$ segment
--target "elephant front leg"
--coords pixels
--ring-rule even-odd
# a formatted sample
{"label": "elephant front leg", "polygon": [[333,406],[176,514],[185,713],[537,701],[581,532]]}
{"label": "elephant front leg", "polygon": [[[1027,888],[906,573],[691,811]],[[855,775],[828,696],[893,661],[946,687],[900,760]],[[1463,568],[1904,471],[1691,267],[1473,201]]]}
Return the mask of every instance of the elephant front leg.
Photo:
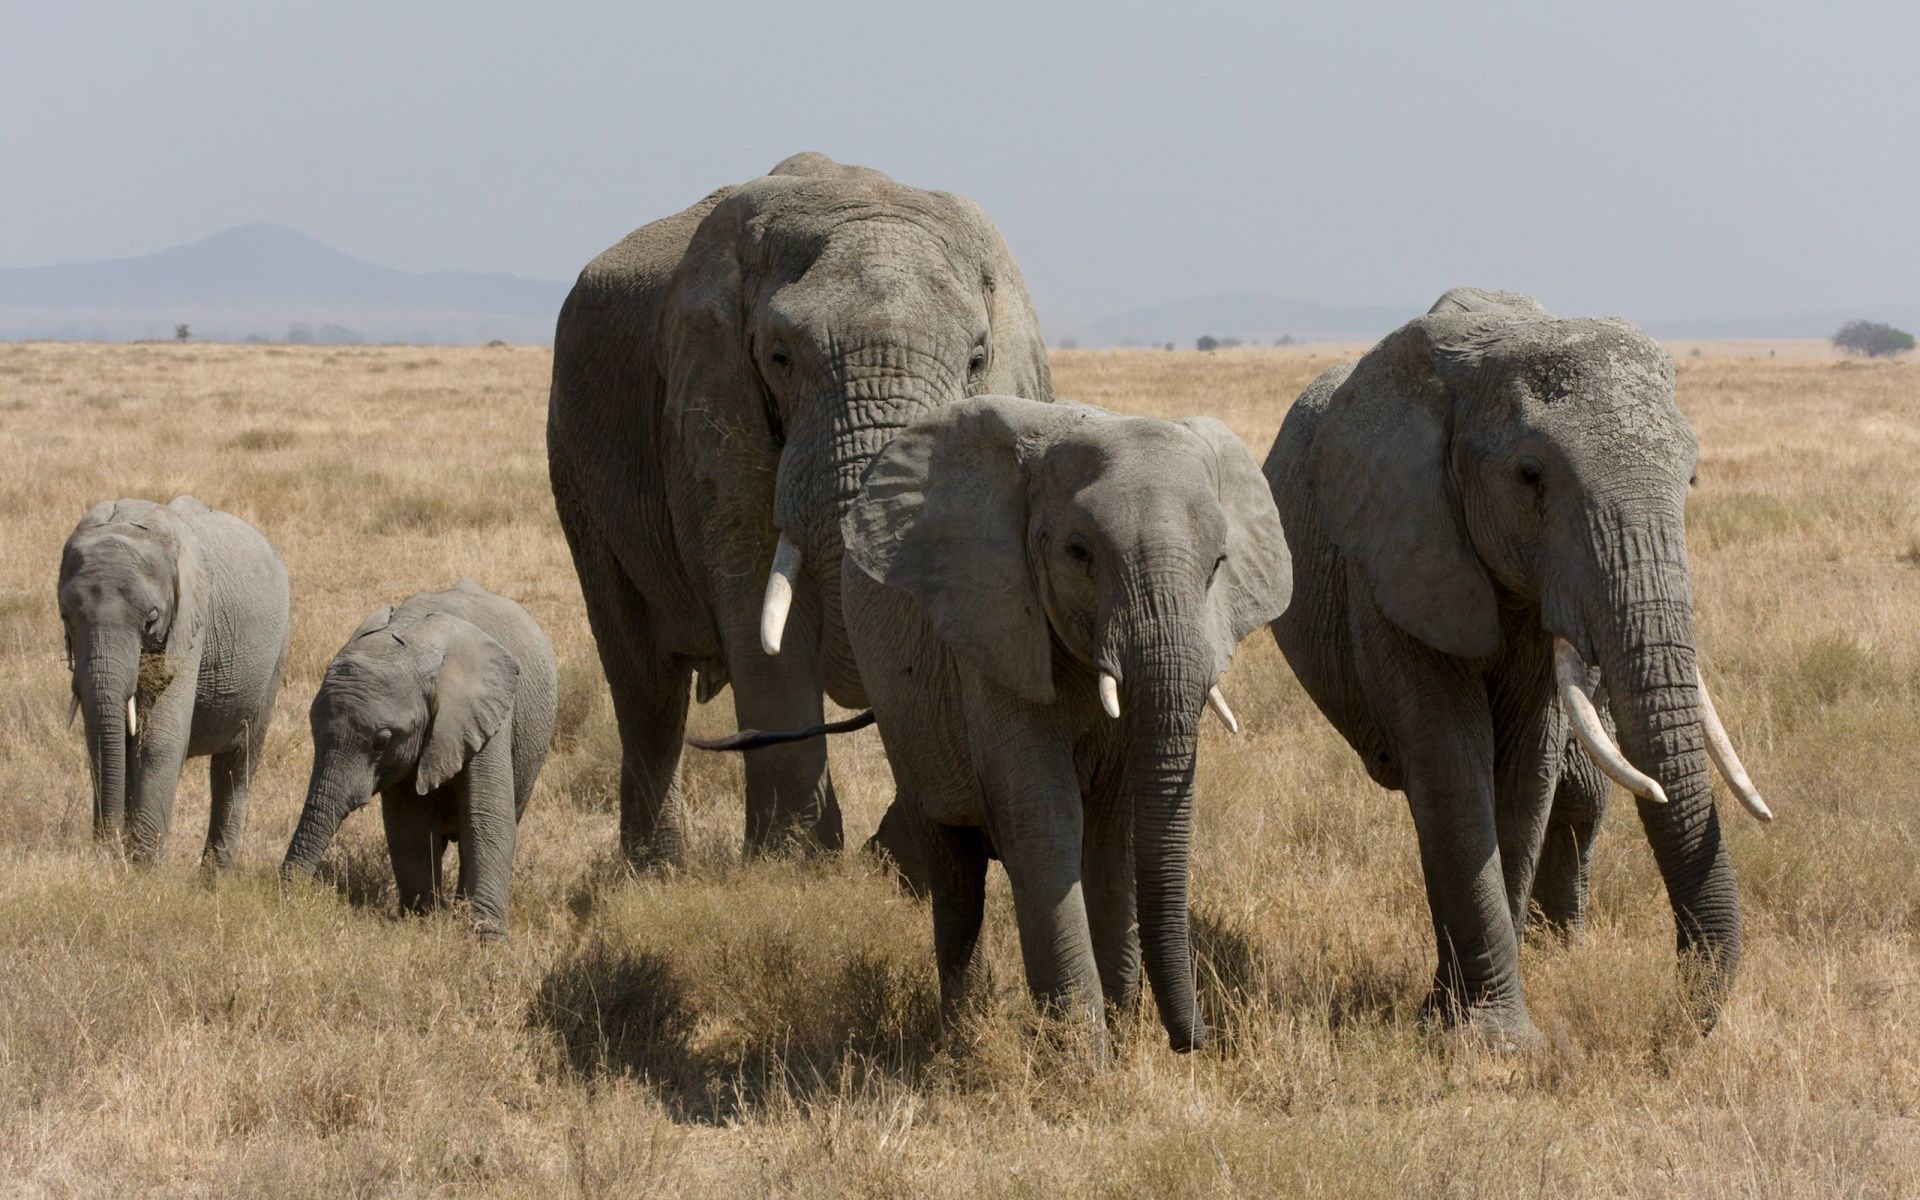
{"label": "elephant front leg", "polygon": [[193,706],[193,682],[181,677],[152,703],[133,743],[134,766],[128,791],[125,830],[126,853],[133,862],[151,862],[163,852],[179,781],[190,741]]}
{"label": "elephant front leg", "polygon": [[901,821],[913,823],[911,835],[919,845],[915,858],[925,866],[934,924],[934,944],[941,991],[942,1024],[948,1027],[982,1006],[990,990],[983,935],[987,854],[984,833],[977,829],[941,826],[916,815],[903,815]]}
{"label": "elephant front leg", "polygon": [[510,750],[511,737],[504,728],[473,756],[464,773],[464,796],[460,807],[459,874],[456,896],[469,904],[475,931],[485,940],[505,940],[508,928],[508,896],[517,832]]}
{"label": "elephant front leg", "polygon": [[1094,796],[1088,804],[1082,858],[1083,880],[1093,952],[1106,1004],[1117,1014],[1131,1014],[1138,1002],[1142,967],[1132,835],[1132,809],[1118,784],[1123,773],[1115,769],[1094,783]]}
{"label": "elephant front leg", "polygon": [[[750,856],[791,846],[806,850],[839,850],[845,845],[842,815],[828,766],[827,739],[816,739],[751,751],[745,756],[746,796],[745,850]],[[824,721],[823,689],[814,667],[817,615],[797,604],[786,642],[777,657],[765,655],[758,643],[756,604],[752,630],[738,630],[728,639],[728,666],[739,727],[769,730],[801,728]]]}
{"label": "elephant front leg", "polygon": [[[1548,646],[1537,631],[1508,631],[1508,661],[1488,679],[1488,700],[1495,724],[1495,818],[1510,917],[1517,934],[1523,937],[1551,808],[1560,774],[1566,729],[1561,711],[1553,698]],[[1522,641],[1527,632],[1533,633],[1532,641]]]}

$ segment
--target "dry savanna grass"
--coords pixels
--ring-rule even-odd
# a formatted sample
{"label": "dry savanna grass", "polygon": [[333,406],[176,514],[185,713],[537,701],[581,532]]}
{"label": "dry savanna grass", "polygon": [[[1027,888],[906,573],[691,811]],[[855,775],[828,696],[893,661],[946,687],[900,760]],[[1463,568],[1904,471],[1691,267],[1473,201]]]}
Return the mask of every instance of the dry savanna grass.
{"label": "dry savanna grass", "polygon": [[[0,346],[0,997],[0,1191],[30,1195],[793,1194],[797,1195],[1894,1196],[1920,1180],[1920,628],[1920,366],[1741,348],[1678,354],[1680,399],[1705,447],[1691,528],[1706,662],[1728,721],[1781,819],[1765,829],[1729,812],[1749,953],[1721,1026],[1704,1041],[1688,1030],[1677,999],[1668,908],[1630,804],[1614,806],[1597,864],[1595,920],[1580,946],[1528,945],[1523,970],[1548,1049],[1503,1059],[1430,1037],[1415,1019],[1432,953],[1410,822],[1317,716],[1267,639],[1249,639],[1227,685],[1248,732],[1231,740],[1209,723],[1202,755],[1193,902],[1204,1003],[1221,1037],[1205,1054],[1172,1056],[1149,1011],[1121,1034],[1113,1068],[1090,1076],[1028,1015],[1004,883],[989,898],[999,1007],[975,1029],[940,1040],[927,915],[859,857],[742,863],[738,766],[711,755],[686,760],[695,844],[683,872],[632,879],[614,865],[617,739],[544,474],[545,350]],[[88,777],[79,737],[64,727],[66,686],[53,592],[59,546],[81,511],[103,498],[184,493],[251,518],[281,547],[294,580],[292,655],[237,873],[207,880],[194,867],[208,807],[203,766],[185,780],[164,863],[133,872],[90,847]],[[327,658],[369,609],[467,575],[523,601],[553,636],[564,670],[560,736],[522,829],[509,945],[476,945],[452,918],[398,919],[374,813],[350,819],[318,884],[282,889],[272,872],[296,819],[309,760],[305,710]],[[1134,412],[1219,414],[1262,456],[1288,402],[1335,353],[1310,348],[1217,352],[1061,352],[1055,366],[1062,394]],[[865,838],[891,793],[876,737],[867,731],[832,747],[851,840]],[[725,697],[695,714],[701,732],[730,726]]]}

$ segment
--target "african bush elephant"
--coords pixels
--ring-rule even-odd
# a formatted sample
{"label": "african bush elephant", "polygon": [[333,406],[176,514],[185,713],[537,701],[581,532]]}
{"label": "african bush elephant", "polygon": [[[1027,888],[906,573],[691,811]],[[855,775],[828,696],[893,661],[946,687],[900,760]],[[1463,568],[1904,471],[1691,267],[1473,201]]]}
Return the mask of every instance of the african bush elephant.
{"label": "african bush elephant", "polygon": [[247,794],[267,733],[287,651],[289,622],[287,573],[279,554],[260,532],[241,519],[184,494],[165,505],[134,499],[103,502],[86,513],[64,545],[57,594],[72,678],[73,712],[82,712],[94,785],[94,833],[101,840],[121,844],[134,861],[150,860],[162,851],[184,760],[210,755],[211,814],[202,862],[221,868],[232,866],[243,828]]}
{"label": "african bush elephant", "polygon": [[1207,1032],[1195,1009],[1186,899],[1198,719],[1209,701],[1231,729],[1235,723],[1216,685],[1241,638],[1284,610],[1290,590],[1290,563],[1274,504],[1248,450],[1218,421],[1131,418],[1080,405],[986,395],[941,408],[906,428],[874,461],[844,523],[843,610],[904,808],[911,816],[930,885],[943,1007],[951,1015],[976,991],[983,960],[979,943],[987,857],[1002,859],[1012,884],[1028,986],[1043,1003],[1084,1014],[1096,1038],[1103,1037],[1102,998],[1125,1010],[1137,999],[1142,958],[1174,1049],[1202,1046]]}
{"label": "african bush elephant", "polygon": [[[1697,665],[1683,510],[1698,454],[1694,435],[1673,401],[1674,367],[1660,346],[1625,320],[1559,320],[1527,297],[1458,288],[1357,361],[1321,374],[1290,410],[1264,465],[1298,566],[1292,604],[1272,632],[1306,689],[1381,786],[1406,792],[1414,819],[1440,960],[1427,1008],[1500,1044],[1536,1039],[1516,968],[1530,896],[1559,920],[1577,922],[1604,783],[1572,778],[1555,802],[1570,731],[1600,769],[1632,790],[1670,898],[1682,957],[1699,965],[1699,1015],[1710,1024],[1738,965],[1741,933],[1735,882],[1711,797],[1708,752],[1756,815],[1768,816],[1720,729]],[[1619,733],[1618,747],[1595,707],[1598,668]]]}
{"label": "african bush elephant", "polygon": [[[824,691],[845,705],[865,702],[839,613],[840,524],[866,465],[895,432],[921,413],[969,395],[993,391],[1051,400],[1045,347],[1021,277],[998,233],[977,204],[951,195],[904,187],[880,173],[807,152],[782,161],[769,176],[715,192],[687,210],[640,228],[586,267],[564,305],[556,333],[548,432],[550,479],[611,693],[621,738],[620,841],[630,863],[681,858],[686,831],[676,779],[691,676],[703,703],[731,682],[740,721],[768,729],[817,723]],[[753,852],[788,841],[836,849],[844,837],[823,743],[814,741],[755,751],[746,758],[746,846]]]}
{"label": "african bush elephant", "polygon": [[397,608],[385,604],[362,623],[331,662],[309,712],[315,755],[305,805],[283,862],[282,873],[312,875],[342,820],[380,792],[389,853],[403,911],[423,911],[441,895],[442,861],[449,841],[459,845],[458,899],[470,900],[476,930],[485,938],[506,936],[509,884],[517,827],[551,743],[556,720],[557,670],[550,642],[531,616],[517,604],[465,578],[449,590],[412,595]]}

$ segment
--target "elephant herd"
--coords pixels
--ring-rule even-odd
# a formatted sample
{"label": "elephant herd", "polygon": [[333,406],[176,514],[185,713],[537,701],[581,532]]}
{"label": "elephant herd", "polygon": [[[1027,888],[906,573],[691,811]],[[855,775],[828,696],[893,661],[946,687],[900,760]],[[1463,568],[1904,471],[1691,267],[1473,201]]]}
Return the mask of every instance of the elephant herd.
{"label": "elephant herd", "polygon": [[[1239,642],[1264,624],[1314,701],[1381,786],[1405,793],[1414,821],[1438,954],[1428,1013],[1500,1046],[1535,1040],[1517,968],[1528,923],[1572,933],[1585,914],[1588,862],[1612,782],[1632,791],[1670,899],[1695,1012],[1710,1026],[1740,958],[1740,916],[1708,763],[1752,813],[1770,820],[1715,713],[1698,662],[1683,520],[1698,447],[1674,400],[1672,361],[1644,332],[1621,320],[1562,320],[1521,295],[1458,288],[1356,361],[1324,372],[1290,409],[1263,467],[1219,421],[1128,417],[1055,398],[1035,311],[1007,247],[978,205],[805,153],[631,234],[582,271],[557,325],[548,428],[549,478],[620,729],[620,850],[635,868],[680,861],[687,841],[679,778],[689,690],[702,704],[730,685],[743,733],[705,745],[745,753],[746,848],[840,849],[846,839],[822,735],[876,721],[896,793],[871,843],[930,904],[943,1011],[950,1019],[979,1001],[986,864],[1008,872],[1029,989],[1104,1045],[1107,1015],[1136,1004],[1143,970],[1174,1049],[1201,1047],[1187,905],[1198,727],[1206,708],[1238,730],[1220,681]],[[229,863],[287,647],[287,574],[257,530],[186,498],[101,504],[79,523],[63,558],[59,599],[95,777],[95,830],[145,857],[158,848],[184,756],[212,755],[211,862]],[[458,888],[482,934],[504,937],[514,832],[554,730],[553,650],[522,608],[466,582],[374,613],[333,659],[312,706],[314,770],[284,869],[312,872],[343,816],[379,793],[402,907],[433,904],[448,843],[459,846]],[[823,699],[870,713],[828,725]]]}

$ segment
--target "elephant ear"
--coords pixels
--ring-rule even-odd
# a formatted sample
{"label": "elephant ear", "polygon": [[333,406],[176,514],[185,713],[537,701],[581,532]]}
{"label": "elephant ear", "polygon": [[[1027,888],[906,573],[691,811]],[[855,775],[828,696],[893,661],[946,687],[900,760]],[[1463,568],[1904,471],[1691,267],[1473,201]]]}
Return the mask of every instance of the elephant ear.
{"label": "elephant ear", "polygon": [[1440,378],[1443,364],[1449,377],[1460,378],[1493,326],[1490,313],[1420,317],[1387,337],[1362,359],[1332,397],[1314,438],[1309,470],[1326,533],[1346,560],[1357,565],[1375,602],[1394,624],[1437,651],[1475,659],[1493,653],[1499,642],[1497,607],[1491,581],[1473,549],[1447,475],[1455,396]]}
{"label": "elephant ear", "polygon": [[1216,463],[1215,486],[1227,527],[1226,552],[1208,593],[1210,635],[1215,648],[1215,676],[1225,671],[1238,644],[1253,631],[1284,614],[1292,595],[1291,557],[1272,492],[1249,450],[1227,426],[1212,417],[1193,417],[1178,422],[1212,446]]}
{"label": "elephant ear", "polygon": [[1467,286],[1448,289],[1428,310],[1429,315],[1476,313],[1497,313],[1520,319],[1551,320],[1554,316],[1533,298],[1523,293],[1499,291]]}
{"label": "elephant ear", "polygon": [[394,611],[394,605],[384,603],[375,610],[353,631],[348,640],[349,644],[367,635],[384,629],[390,624]]}
{"label": "elephant ear", "polygon": [[972,397],[934,411],[900,432],[869,466],[859,493],[842,523],[843,542],[853,563],[870,578],[911,597],[943,642],[987,677],[1031,702],[1052,702],[1051,633],[1027,557],[1027,481],[1021,465],[1020,441],[1037,436],[1072,408],[1010,397]]}
{"label": "elephant ear", "polygon": [[519,664],[502,644],[465,619],[435,613],[421,622],[421,642],[439,653],[439,661],[428,680],[430,725],[416,770],[416,791],[423,796],[444,785],[496,734],[511,713],[519,675]]}

